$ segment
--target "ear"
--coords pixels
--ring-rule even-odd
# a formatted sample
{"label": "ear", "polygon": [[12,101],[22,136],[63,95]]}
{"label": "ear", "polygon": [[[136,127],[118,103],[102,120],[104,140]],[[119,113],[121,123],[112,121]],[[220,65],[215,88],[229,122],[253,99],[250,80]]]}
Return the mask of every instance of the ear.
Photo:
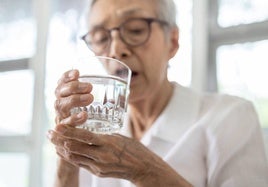
{"label": "ear", "polygon": [[175,27],[171,29],[170,32],[170,42],[169,57],[170,58],[174,57],[177,52],[179,48],[179,29],[176,27]]}

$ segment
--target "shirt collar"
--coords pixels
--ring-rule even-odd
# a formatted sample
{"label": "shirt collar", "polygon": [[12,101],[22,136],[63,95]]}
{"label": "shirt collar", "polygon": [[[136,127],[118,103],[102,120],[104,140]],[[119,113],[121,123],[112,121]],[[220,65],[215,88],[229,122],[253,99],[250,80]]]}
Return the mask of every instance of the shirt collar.
{"label": "shirt collar", "polygon": [[[175,143],[184,133],[189,128],[193,125],[197,117],[199,112],[200,100],[198,94],[192,90],[188,88],[182,86],[176,83],[173,83],[174,87],[173,95],[169,102],[167,106],[154,123],[149,131],[148,130],[141,140],[145,145],[150,136],[154,136],[170,142]],[[126,136],[131,137],[131,131],[129,123],[129,115],[127,115],[124,125],[120,132]],[[128,113],[130,112],[128,109]]]}
{"label": "shirt collar", "polygon": [[200,104],[200,100],[198,94],[192,90],[188,88],[182,86],[176,83],[172,83],[174,84],[174,91],[172,97],[164,111],[162,113],[154,123],[151,130],[152,135],[167,141],[175,143],[194,123],[196,121],[199,111]]}

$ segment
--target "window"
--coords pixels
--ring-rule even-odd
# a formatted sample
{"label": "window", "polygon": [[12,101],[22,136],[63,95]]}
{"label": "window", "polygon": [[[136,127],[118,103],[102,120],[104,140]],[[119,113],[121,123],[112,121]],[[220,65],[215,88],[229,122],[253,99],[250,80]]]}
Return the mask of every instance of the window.
{"label": "window", "polygon": [[219,11],[218,22],[220,26],[225,27],[237,25],[242,24],[246,24],[263,21],[268,18],[268,1],[262,0],[219,0]]}
{"label": "window", "polygon": [[[0,175],[1,176],[0,185],[2,187],[13,187],[17,186],[24,187],[28,187],[29,185],[29,158],[27,154],[21,153],[0,153],[0,166],[1,164]],[[14,171],[14,168],[16,168],[16,171]],[[18,176],[17,172],[18,173],[20,174]]]}
{"label": "window", "polygon": [[[266,112],[268,108],[267,100],[268,100],[267,86],[265,86],[265,80],[267,80],[267,76],[264,70],[267,69],[267,65],[266,60],[268,56],[266,51],[268,44],[268,35],[267,31],[268,25],[268,15],[266,9],[268,5],[267,1],[260,1],[242,0],[238,1],[218,0],[218,11],[212,11],[210,16],[218,18],[215,22],[211,22],[210,38],[209,42],[210,48],[210,72],[215,73],[210,75],[210,79],[215,81],[213,85],[210,89],[243,97],[250,100],[254,103],[261,120],[261,125],[264,127],[268,127],[267,116]],[[216,6],[214,1],[212,6]]]}
{"label": "window", "polygon": [[[267,80],[267,74],[265,71],[267,68],[267,57],[268,34],[267,30],[268,26],[268,11],[267,13],[268,2],[260,0],[239,0],[235,1],[227,0],[207,1],[201,1],[204,5],[193,12],[198,14],[194,18],[194,25],[198,25],[200,17],[204,19],[203,24],[199,29],[192,29],[196,36],[194,42],[198,38],[204,38],[197,45],[193,44],[193,48],[194,54],[204,54],[200,60],[206,73],[202,75],[204,79],[202,88],[205,90],[222,92],[240,96],[252,101],[260,118],[261,125],[263,129],[264,138],[266,143],[266,149],[268,154],[268,125],[267,118],[268,104],[267,83],[264,81]],[[196,65],[199,59],[193,60]],[[192,82],[198,81],[198,76]]]}
{"label": "window", "polygon": [[[0,52],[0,80],[1,88],[0,99],[1,105],[0,110],[1,114],[0,125],[0,186],[7,187],[20,186],[24,187],[33,186],[41,186],[41,175],[42,166],[41,162],[42,154],[43,127],[46,123],[44,107],[44,93],[43,95],[44,81],[43,71],[42,65],[44,61],[42,47],[46,38],[42,34],[46,32],[46,23],[44,17],[47,17],[46,6],[42,6],[42,1],[22,0],[15,0],[11,2],[7,0],[1,0],[0,5]],[[34,8],[39,6],[43,7],[42,11],[38,11]]]}
{"label": "window", "polygon": [[16,0],[11,3],[10,1],[6,0],[1,0],[0,5],[0,10],[1,14],[0,19],[0,34],[1,32],[0,39],[0,60],[6,59],[10,59],[25,58],[33,56],[35,49],[35,36],[36,30],[35,19],[33,15],[32,4],[32,0]]}
{"label": "window", "polygon": [[262,126],[268,128],[268,118],[267,114],[268,108],[268,88],[267,84],[268,76],[267,72],[268,66],[267,62],[268,56],[267,52],[268,44],[268,39],[263,41],[259,41],[247,43],[239,44],[228,45],[222,46],[217,49],[217,61],[218,83],[218,88],[220,92],[229,93],[235,95],[241,96],[245,98],[254,102],[256,108],[260,118]]}
{"label": "window", "polygon": [[1,115],[0,122],[0,136],[8,136],[25,135],[29,135],[31,132],[32,106],[33,102],[32,100],[33,96],[33,75],[31,70],[26,70],[2,72],[0,75],[1,94],[0,101],[1,104],[0,109],[0,113],[6,115]]}

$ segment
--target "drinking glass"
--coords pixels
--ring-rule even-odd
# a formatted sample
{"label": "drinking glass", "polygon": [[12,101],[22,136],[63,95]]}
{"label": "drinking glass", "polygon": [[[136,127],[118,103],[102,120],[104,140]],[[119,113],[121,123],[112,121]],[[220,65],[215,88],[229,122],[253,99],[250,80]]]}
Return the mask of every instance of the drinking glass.
{"label": "drinking glass", "polygon": [[70,110],[72,114],[81,112],[82,111],[86,111],[88,115],[88,118],[86,122],[78,127],[79,128],[86,129],[95,133],[105,134],[109,134],[119,132],[119,131],[123,125],[124,119],[125,114],[127,110],[127,103],[128,99],[130,82],[131,78],[131,70],[127,65],[120,61],[112,58],[100,56],[89,56],[91,57],[80,58],[78,62],[73,65],[73,69],[77,69],[79,72],[79,81],[91,83],[93,87],[92,94],[94,98],[93,102],[87,106],[81,107],[76,107]]}

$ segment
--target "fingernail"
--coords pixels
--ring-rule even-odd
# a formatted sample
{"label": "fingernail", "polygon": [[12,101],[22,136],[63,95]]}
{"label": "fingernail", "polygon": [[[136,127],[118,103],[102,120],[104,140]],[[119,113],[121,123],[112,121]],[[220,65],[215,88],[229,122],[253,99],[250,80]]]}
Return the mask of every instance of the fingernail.
{"label": "fingernail", "polygon": [[63,125],[57,125],[56,128],[55,128],[58,133],[62,134],[67,131],[67,128]]}
{"label": "fingernail", "polygon": [[68,75],[70,79],[76,78],[75,77],[76,72],[72,70],[73,71],[70,71]]}

